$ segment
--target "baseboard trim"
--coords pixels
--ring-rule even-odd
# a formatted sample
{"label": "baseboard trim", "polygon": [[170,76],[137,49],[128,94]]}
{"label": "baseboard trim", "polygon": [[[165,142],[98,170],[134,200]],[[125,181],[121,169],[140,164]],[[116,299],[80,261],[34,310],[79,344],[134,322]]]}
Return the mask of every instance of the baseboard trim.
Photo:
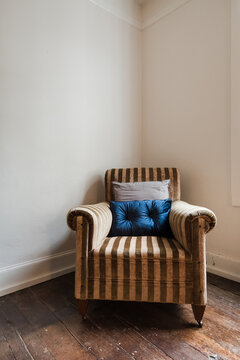
{"label": "baseboard trim", "polygon": [[213,252],[207,252],[207,271],[216,275],[218,275],[225,278],[239,282],[240,282],[240,260],[234,258],[223,256],[222,254],[218,254]]}
{"label": "baseboard trim", "polygon": [[52,279],[70,272],[74,271],[75,267],[75,249],[43,257],[36,259],[13,265],[2,268],[0,268],[0,282],[1,286],[0,291],[0,296],[6,295],[13,292],[23,289],[42,282]]}

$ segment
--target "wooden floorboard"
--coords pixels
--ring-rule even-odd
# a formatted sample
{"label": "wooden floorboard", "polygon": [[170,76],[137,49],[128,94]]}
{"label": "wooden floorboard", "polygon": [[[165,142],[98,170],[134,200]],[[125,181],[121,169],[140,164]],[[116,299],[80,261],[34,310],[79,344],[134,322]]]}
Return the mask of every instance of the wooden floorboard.
{"label": "wooden floorboard", "polygon": [[74,297],[74,275],[73,273],[0,298],[0,360],[126,360],[130,359],[134,360],[202,360],[206,359],[229,360],[240,360],[240,284],[211,274],[208,275],[208,304],[204,317],[204,324],[202,329],[197,328],[190,305],[157,304],[121,302],[91,301],[89,306],[86,320],[82,320],[78,313]]}

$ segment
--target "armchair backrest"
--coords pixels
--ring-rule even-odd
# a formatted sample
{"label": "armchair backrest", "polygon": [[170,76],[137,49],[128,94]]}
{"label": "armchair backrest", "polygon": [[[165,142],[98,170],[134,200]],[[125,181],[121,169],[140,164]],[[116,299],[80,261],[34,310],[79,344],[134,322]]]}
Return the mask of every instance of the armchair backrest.
{"label": "armchair backrest", "polygon": [[170,197],[173,201],[176,200],[180,200],[180,173],[178,169],[174,168],[124,168],[120,169],[108,169],[105,174],[105,201],[114,201],[114,196],[112,186],[112,181],[123,182],[132,182],[155,181],[161,181],[166,179],[170,179]]}

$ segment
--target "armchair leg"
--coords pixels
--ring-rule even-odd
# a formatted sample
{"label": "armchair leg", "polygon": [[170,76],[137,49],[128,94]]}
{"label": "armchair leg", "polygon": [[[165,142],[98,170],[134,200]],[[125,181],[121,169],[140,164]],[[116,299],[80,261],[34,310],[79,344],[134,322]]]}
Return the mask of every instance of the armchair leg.
{"label": "armchair leg", "polygon": [[198,322],[198,327],[201,328],[202,328],[203,322],[202,324],[202,320],[206,306],[207,305],[196,305],[192,304],[192,308],[195,320]]}
{"label": "armchair leg", "polygon": [[78,299],[76,300],[77,304],[78,310],[83,319],[84,319],[87,312],[88,302],[88,300],[82,300]]}

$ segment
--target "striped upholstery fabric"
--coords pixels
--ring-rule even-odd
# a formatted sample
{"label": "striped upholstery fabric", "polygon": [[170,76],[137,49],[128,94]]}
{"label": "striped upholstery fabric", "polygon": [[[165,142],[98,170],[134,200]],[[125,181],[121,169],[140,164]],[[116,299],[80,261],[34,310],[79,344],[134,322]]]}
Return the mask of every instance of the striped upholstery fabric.
{"label": "striped upholstery fabric", "polygon": [[202,217],[196,217],[192,222],[191,226],[192,238],[192,252],[193,272],[193,303],[197,305],[205,305],[207,302],[207,290],[206,267],[206,220]]}
{"label": "striped upholstery fabric", "polygon": [[178,169],[174,168],[126,168],[124,169],[110,169],[106,171],[105,178],[105,195],[106,201],[114,200],[114,196],[112,186],[112,181],[125,182],[132,182],[155,181],[160,181],[170,179],[170,198],[173,200],[180,200],[180,174]]}
{"label": "striped upholstery fabric", "polygon": [[191,257],[176,240],[158,237],[145,236],[143,237],[117,237],[107,238],[96,248],[89,252],[88,267],[89,271],[88,278],[88,291],[87,298],[91,299],[130,300],[160,302],[187,303],[192,303],[192,264]]}
{"label": "striped upholstery fabric", "polygon": [[[77,231],[76,244],[76,259],[75,298],[80,299],[99,299],[183,303],[191,303],[195,305],[205,305],[207,300],[206,285],[206,251],[205,247],[206,233],[216,225],[216,216],[212,211],[202,207],[190,205],[180,200],[180,175],[178,170],[174,168],[133,168],[131,169],[112,169],[107,171],[105,176],[106,192],[106,202],[93,205],[83,206],[71,209],[67,216],[67,222],[70,228]],[[169,221],[174,237],[170,239],[149,236],[131,237],[107,237],[112,224],[112,216],[109,206],[109,201],[113,199],[111,181],[127,182],[132,181],[164,180],[171,179],[170,196],[173,200]]]}
{"label": "striped upholstery fabric", "polygon": [[198,206],[191,205],[185,202],[181,201],[173,201],[169,219],[170,225],[175,238],[179,241],[186,250],[191,251],[192,247],[191,226],[192,221],[199,217],[203,218],[205,221],[205,229],[206,233],[214,227],[216,223],[216,217],[214,213],[210,210],[206,208]]}
{"label": "striped upholstery fabric", "polygon": [[67,217],[67,224],[72,230],[76,230],[77,226],[76,220],[78,216],[82,216],[86,217],[90,225],[90,240],[89,249],[98,245],[108,234],[110,230],[112,222],[112,214],[108,202],[103,202],[97,204],[91,205],[87,205],[73,208],[68,212]]}
{"label": "striped upholstery fabric", "polygon": [[206,241],[206,233],[213,229],[217,221],[215,214],[210,210],[203,207],[191,205],[182,201],[173,202],[169,218],[170,225],[175,238],[192,256],[192,262],[193,266],[192,270],[193,274],[193,303],[196,305],[205,305],[207,302],[206,279],[206,251],[205,247]]}

